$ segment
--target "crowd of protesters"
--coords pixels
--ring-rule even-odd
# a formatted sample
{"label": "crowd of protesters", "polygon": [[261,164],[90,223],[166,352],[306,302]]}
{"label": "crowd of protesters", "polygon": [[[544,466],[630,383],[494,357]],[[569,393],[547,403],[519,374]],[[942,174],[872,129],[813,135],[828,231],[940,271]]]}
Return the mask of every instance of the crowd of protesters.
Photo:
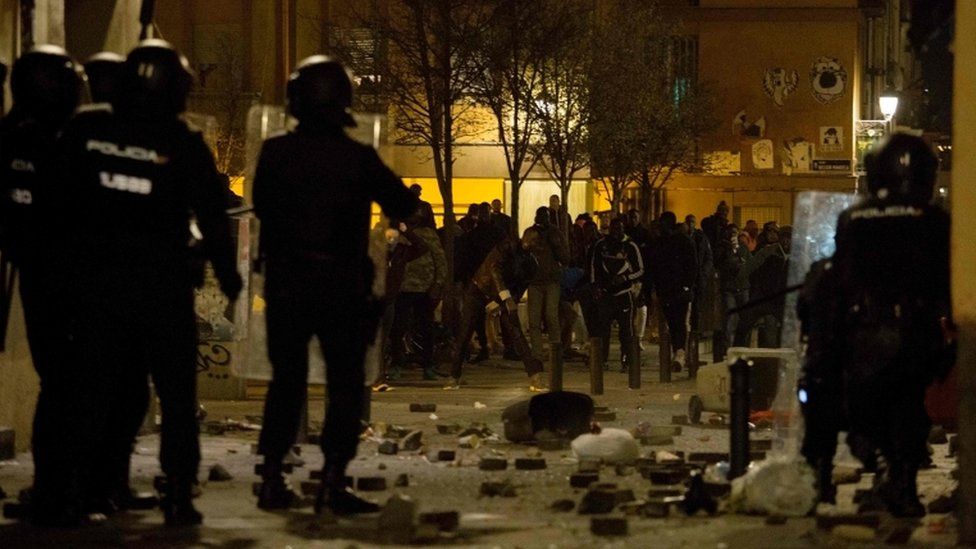
{"label": "crowd of protesters", "polygon": [[[584,360],[595,351],[606,369],[610,368],[609,351],[614,325],[620,342],[620,372],[638,361],[649,332],[660,331],[670,354],[672,371],[694,375],[702,362],[698,354],[702,334],[711,334],[712,361],[721,361],[730,346],[750,346],[756,330],[758,346],[778,348],[784,301],[791,228],[769,221],[760,228],[756,221],[748,220],[742,229],[730,221],[728,204],[721,202],[714,213],[700,221],[688,214],[681,223],[673,212],[666,211],[645,226],[641,212],[633,208],[624,215],[602,219],[603,227],[587,212],[573,220],[557,194],[552,196],[549,205],[536,209],[533,224],[518,235],[512,218],[504,213],[501,200],[471,205],[449,236],[446,228],[435,229],[433,208],[423,200],[414,217],[392,225],[386,291],[389,303],[383,325],[385,368],[373,389],[384,390],[400,379],[409,363],[419,366],[425,379],[448,378],[445,389],[460,389],[465,364],[476,364],[490,358],[499,335],[504,359],[523,362],[531,390],[545,390],[544,365],[557,356],[568,361]],[[452,235],[453,275],[449,281],[445,250]],[[761,304],[738,312],[734,311],[751,300]],[[591,349],[590,337],[599,338],[599,348]],[[420,197],[419,185],[412,189]]]}

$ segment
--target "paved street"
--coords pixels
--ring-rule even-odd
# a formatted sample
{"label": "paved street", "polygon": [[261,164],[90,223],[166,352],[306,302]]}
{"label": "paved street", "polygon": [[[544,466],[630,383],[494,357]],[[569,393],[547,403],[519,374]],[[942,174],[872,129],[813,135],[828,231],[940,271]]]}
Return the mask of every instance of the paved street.
{"label": "paved street", "polygon": [[[436,382],[420,382],[418,371],[407,371],[402,385],[389,392],[374,395],[372,420],[424,431],[424,450],[394,456],[377,454],[377,440],[365,440],[349,472],[352,477],[384,476],[389,489],[366,494],[381,502],[397,492],[417,500],[420,512],[457,510],[462,514],[458,531],[418,543],[486,547],[789,547],[844,546],[848,543],[816,528],[814,518],[790,519],[783,525],[767,525],[764,518],[725,514],[714,517],[686,517],[674,511],[668,519],[629,517],[629,535],[622,537],[596,537],[590,533],[590,516],[549,510],[553,500],[570,499],[578,503],[585,490],[570,488],[568,478],[579,466],[569,450],[542,452],[548,468],[541,471],[515,471],[511,465],[515,458],[536,454],[534,447],[490,441],[475,449],[458,449],[456,435],[437,434],[436,424],[482,422],[501,437],[501,411],[508,403],[530,397],[520,364],[497,361],[467,368],[468,385],[458,391],[443,391]],[[235,476],[229,482],[205,482],[198,505],[206,518],[202,529],[164,530],[159,512],[130,512],[82,532],[40,532],[10,521],[0,520],[0,547],[63,547],[126,546],[143,548],[185,546],[240,548],[261,547],[366,547],[381,544],[375,517],[326,523],[315,518],[308,509],[277,513],[259,511],[251,494],[252,470],[258,458],[250,453],[255,431],[237,430],[218,436],[204,434],[201,479],[206,479],[208,469],[219,462]],[[673,414],[685,414],[694,383],[677,374],[679,381],[660,385],[656,369],[645,369],[642,390],[628,390],[626,374],[606,372],[606,394],[595,399],[617,413],[617,419],[603,425],[631,429],[640,421],[656,426],[670,425]],[[724,426],[684,426],[672,446],[642,447],[642,456],[656,449],[691,452],[728,451],[728,435]],[[954,483],[948,478],[955,461],[946,459],[947,445],[935,445],[936,469],[921,472],[920,481],[925,503],[949,491]],[[951,546],[956,538],[952,522],[943,515],[931,515],[922,520],[912,537],[913,546]],[[157,435],[140,437],[133,472],[137,486],[147,490],[157,472]],[[242,421],[261,413],[261,400],[237,402],[206,402],[208,421],[230,419]],[[16,462],[0,463],[0,485],[11,495],[30,483],[30,455],[21,455]],[[632,489],[638,498],[645,497],[651,484],[638,473],[603,467],[599,480]],[[485,480],[508,480],[516,487],[516,497],[479,497],[479,486]],[[581,363],[567,364],[566,390],[588,391],[588,374]],[[301,455],[309,462],[292,475],[296,485],[322,464],[319,450],[304,444]],[[507,471],[481,472],[477,466],[480,456],[504,456],[511,462]],[[447,463],[428,460],[427,453],[441,449],[457,451],[457,460]],[[436,420],[427,413],[409,413],[409,403],[436,403]],[[841,508],[850,510],[854,484],[840,487]],[[312,401],[310,414],[313,425],[322,420],[323,407],[321,399]],[[883,520],[878,544],[897,523]],[[393,487],[395,479],[405,473],[409,479],[408,487]],[[756,431],[754,439],[771,438],[771,431]],[[870,486],[870,478],[865,475],[858,487]]]}

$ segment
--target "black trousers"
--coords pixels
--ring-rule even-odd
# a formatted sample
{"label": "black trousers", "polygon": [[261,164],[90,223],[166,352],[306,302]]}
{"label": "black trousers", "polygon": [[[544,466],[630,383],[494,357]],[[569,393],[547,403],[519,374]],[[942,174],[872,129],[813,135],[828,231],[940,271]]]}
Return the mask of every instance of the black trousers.
{"label": "black trousers", "polygon": [[405,355],[404,346],[402,342],[405,335],[411,328],[418,335],[422,346],[421,353],[424,370],[433,368],[433,326],[435,305],[426,292],[402,292],[396,296],[390,336],[392,343],[392,366],[399,369],[405,365]]}
{"label": "black trousers", "polygon": [[104,292],[98,292],[86,297],[73,329],[83,358],[91,374],[84,384],[89,410],[86,420],[91,426],[91,439],[87,449],[89,494],[96,496],[108,494],[123,480],[118,477],[125,472],[134,441],[145,415],[149,397],[147,379],[151,376],[159,399],[162,418],[160,460],[162,471],[169,477],[191,482],[196,479],[200,458],[196,389],[197,371],[196,365],[197,339],[192,284],[186,279],[185,284],[151,283],[141,290],[121,291],[115,298]]}
{"label": "black trousers", "polygon": [[50,286],[42,280],[43,273],[31,265],[23,265],[19,272],[19,289],[23,307],[27,339],[34,367],[39,377],[40,387],[33,420],[32,447],[34,467],[34,499],[40,504],[63,504],[80,498],[82,473],[78,453],[86,439],[82,430],[85,425],[79,422],[84,416],[84,400],[79,398],[78,388],[85,378],[68,337],[69,317],[64,309],[64,304],[51,294]]}
{"label": "black trousers", "polygon": [[363,290],[332,276],[273,277],[273,267],[269,264],[266,285],[266,308],[268,353],[274,374],[265,401],[263,426],[259,441],[259,451],[265,458],[266,463],[280,462],[294,443],[297,435],[303,406],[307,397],[308,350],[311,337],[317,337],[326,363],[327,407],[321,439],[321,446],[327,463],[341,470],[355,457],[359,441],[365,384],[364,362],[368,340],[372,340],[376,330],[369,333],[368,303]]}
{"label": "black trousers", "polygon": [[[462,374],[464,358],[469,352],[471,338],[475,330],[479,311],[483,312],[490,301],[479,288],[471,284],[463,298],[461,325],[459,335],[460,346],[455,356],[451,374],[455,379],[459,379]],[[527,375],[531,376],[544,370],[541,361],[533,357],[531,350],[523,332],[517,315],[509,312],[505,306],[501,305],[499,321],[503,331],[507,330],[511,337],[511,349],[515,351],[523,362]]]}
{"label": "black trousers", "polygon": [[628,292],[621,295],[604,297],[598,304],[598,333],[601,338],[603,363],[608,360],[612,322],[616,322],[618,326],[618,331],[621,348],[621,358],[630,356],[633,339],[633,329],[635,308],[632,294]]}
{"label": "black trousers", "polygon": [[661,304],[662,310],[669,330],[671,345],[673,351],[684,350],[687,345],[690,326],[690,311],[691,303],[687,301],[680,301],[666,300],[662,299]]}

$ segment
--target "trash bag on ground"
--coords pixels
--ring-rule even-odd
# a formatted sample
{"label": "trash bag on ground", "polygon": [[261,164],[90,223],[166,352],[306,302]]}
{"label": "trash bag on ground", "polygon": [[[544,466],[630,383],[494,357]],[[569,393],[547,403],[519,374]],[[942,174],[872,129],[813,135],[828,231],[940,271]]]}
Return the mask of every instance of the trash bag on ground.
{"label": "trash bag on ground", "polygon": [[805,516],[816,506],[818,495],[815,485],[815,472],[806,462],[796,457],[778,456],[751,465],[746,474],[732,481],[729,509],[736,512],[795,517]]}
{"label": "trash bag on ground", "polygon": [[639,457],[639,448],[636,440],[627,430],[612,428],[605,428],[598,434],[589,433],[581,435],[572,441],[571,447],[578,460],[601,460],[605,463],[632,463]]}

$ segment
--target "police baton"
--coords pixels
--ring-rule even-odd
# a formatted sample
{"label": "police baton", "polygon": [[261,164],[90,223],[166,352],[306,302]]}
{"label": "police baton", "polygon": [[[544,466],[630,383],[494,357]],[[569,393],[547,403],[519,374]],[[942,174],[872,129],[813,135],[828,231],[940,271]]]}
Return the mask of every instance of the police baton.
{"label": "police baton", "polygon": [[151,27],[154,16],[154,10],[155,0],[143,0],[141,6],[139,21],[141,25],[140,40],[147,40],[150,27]]}

